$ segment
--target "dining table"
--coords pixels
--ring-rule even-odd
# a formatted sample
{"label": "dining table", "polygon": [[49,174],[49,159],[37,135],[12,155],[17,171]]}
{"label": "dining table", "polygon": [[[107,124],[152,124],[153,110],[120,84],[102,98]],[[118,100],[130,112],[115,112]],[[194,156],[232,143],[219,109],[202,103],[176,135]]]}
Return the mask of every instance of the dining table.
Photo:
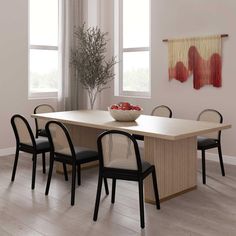
{"label": "dining table", "polygon": [[[197,188],[197,137],[206,134],[230,128],[230,124],[219,123],[182,119],[170,118],[145,115],[140,115],[135,121],[129,122],[121,122],[114,120],[108,111],[100,110],[75,110],[71,111],[67,111],[36,114],[32,114],[32,118],[43,119],[47,121],[54,120],[64,123],[68,128],[74,144],[94,149],[97,149],[97,137],[103,132],[107,130],[120,130],[135,134],[144,136],[143,150],[143,154],[142,158],[155,166],[157,174],[157,178],[160,198],[161,201],[167,200]],[[155,203],[151,178],[147,177],[144,184],[145,201],[151,203]]]}

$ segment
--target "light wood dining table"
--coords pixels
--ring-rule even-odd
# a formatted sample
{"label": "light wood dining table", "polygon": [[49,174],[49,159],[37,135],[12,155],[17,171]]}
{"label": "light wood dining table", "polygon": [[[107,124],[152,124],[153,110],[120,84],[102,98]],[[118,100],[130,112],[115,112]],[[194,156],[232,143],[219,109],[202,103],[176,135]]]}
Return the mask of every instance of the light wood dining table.
{"label": "light wood dining table", "polygon": [[[99,134],[105,130],[112,130],[110,129],[122,130],[130,133],[144,136],[144,159],[150,163],[154,164],[157,172],[158,186],[161,201],[167,200],[174,197],[197,188],[197,136],[225,129],[230,128],[231,124],[223,124],[208,122],[181,119],[158,117],[146,115],[142,115],[134,122],[116,122],[111,116],[108,111],[96,110],[78,110],[76,111],[69,111],[48,113],[36,114],[32,114],[33,118],[49,120],[56,120],[66,124],[70,131],[74,144],[96,149],[96,141]],[[154,203],[154,198],[151,179],[148,177],[145,183],[145,198],[146,202]]]}

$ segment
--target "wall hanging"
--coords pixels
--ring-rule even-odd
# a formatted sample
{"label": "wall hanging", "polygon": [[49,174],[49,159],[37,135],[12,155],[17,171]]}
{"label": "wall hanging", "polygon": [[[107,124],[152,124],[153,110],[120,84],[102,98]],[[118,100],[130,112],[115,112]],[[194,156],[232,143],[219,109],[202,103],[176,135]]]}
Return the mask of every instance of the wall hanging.
{"label": "wall hanging", "polygon": [[222,83],[222,78],[221,74],[222,66],[221,45],[222,41],[222,37],[226,37],[229,36],[225,34],[223,35],[218,35],[203,37],[186,38],[180,39],[163,40],[163,42],[168,42],[169,74],[169,80],[175,79],[181,82],[185,82],[188,78],[192,76],[193,80],[193,85],[194,89],[199,89],[205,85],[212,85],[215,87],[221,87]]}

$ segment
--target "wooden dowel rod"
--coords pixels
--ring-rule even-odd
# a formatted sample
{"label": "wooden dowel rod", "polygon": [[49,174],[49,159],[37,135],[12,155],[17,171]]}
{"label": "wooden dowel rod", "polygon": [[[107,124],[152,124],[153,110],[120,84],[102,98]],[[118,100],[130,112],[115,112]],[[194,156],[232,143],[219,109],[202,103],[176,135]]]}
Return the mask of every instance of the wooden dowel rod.
{"label": "wooden dowel rod", "polygon": [[230,35],[226,34],[222,34],[221,37],[223,38],[224,37],[228,37]]}
{"label": "wooden dowel rod", "polygon": [[[221,34],[221,36],[222,38],[230,36],[227,34]],[[164,42],[168,42],[168,39],[163,39],[165,40],[161,40]]]}

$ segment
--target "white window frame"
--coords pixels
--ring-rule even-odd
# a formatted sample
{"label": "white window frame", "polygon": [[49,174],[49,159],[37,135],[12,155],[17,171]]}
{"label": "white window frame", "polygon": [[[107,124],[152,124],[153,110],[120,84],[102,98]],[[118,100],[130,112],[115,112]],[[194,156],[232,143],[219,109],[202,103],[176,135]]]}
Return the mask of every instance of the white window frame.
{"label": "white window frame", "polygon": [[[114,53],[117,58],[118,63],[116,64],[115,69],[115,76],[116,74],[115,83],[115,96],[126,96],[137,97],[150,98],[151,96],[151,0],[146,0],[149,1],[149,47],[141,47],[123,48],[123,0],[115,0],[114,7]],[[144,52],[146,51],[150,52],[149,53],[149,91],[147,92],[129,91],[124,91],[123,88],[123,53],[126,52]]]}
{"label": "white window frame", "polygon": [[[28,0],[28,22],[28,44],[28,98],[31,99],[37,99],[46,98],[44,99],[51,98],[57,98],[58,94],[58,91],[42,92],[32,92],[30,89],[30,82],[31,84],[30,77],[30,55],[31,49],[38,50],[51,50],[58,51],[58,56],[59,54],[59,46],[55,46],[43,45],[31,45],[30,42],[30,0]],[[58,11],[61,11],[60,10],[60,1],[58,0]],[[60,26],[60,18],[58,18],[58,29]],[[58,45],[59,45],[59,34],[58,36]],[[58,13],[58,17],[60,17],[59,14],[59,12]],[[57,31],[60,32],[60,31],[61,30]],[[59,64],[59,59],[58,62]],[[59,82],[59,77],[58,80]]]}

